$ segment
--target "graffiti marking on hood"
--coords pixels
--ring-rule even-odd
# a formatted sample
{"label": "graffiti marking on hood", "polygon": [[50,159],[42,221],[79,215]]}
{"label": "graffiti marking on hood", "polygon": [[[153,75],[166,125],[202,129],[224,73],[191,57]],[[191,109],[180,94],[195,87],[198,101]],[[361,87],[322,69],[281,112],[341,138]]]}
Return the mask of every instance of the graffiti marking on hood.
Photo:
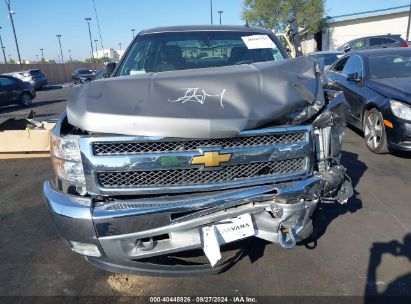
{"label": "graffiti marking on hood", "polygon": [[184,103],[189,102],[196,102],[202,104],[204,104],[207,97],[213,97],[218,98],[219,96],[219,101],[222,108],[224,108],[223,101],[223,99],[226,89],[223,89],[221,93],[215,95],[206,93],[206,91],[205,90],[201,90],[198,88],[184,88],[179,90],[185,90],[185,92],[183,96],[173,100],[174,99],[168,99],[170,103],[171,102],[180,102],[184,104]]}

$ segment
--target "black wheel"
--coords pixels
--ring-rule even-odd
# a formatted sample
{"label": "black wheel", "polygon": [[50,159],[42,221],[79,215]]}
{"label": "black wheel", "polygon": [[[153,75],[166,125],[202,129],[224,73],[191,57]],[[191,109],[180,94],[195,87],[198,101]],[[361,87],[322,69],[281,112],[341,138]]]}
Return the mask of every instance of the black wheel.
{"label": "black wheel", "polygon": [[32,104],[32,98],[30,94],[26,92],[23,92],[20,97],[20,102],[23,106],[28,107]]}
{"label": "black wheel", "polygon": [[365,142],[368,149],[373,152],[379,154],[388,153],[387,140],[384,124],[383,118],[381,114],[377,109],[373,108],[365,112],[364,119],[363,127]]}

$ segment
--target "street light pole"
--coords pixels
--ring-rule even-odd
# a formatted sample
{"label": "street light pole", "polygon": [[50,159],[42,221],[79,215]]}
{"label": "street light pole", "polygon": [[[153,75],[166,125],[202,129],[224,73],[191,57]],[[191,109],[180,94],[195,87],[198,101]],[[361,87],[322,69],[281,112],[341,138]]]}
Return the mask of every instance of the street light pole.
{"label": "street light pole", "polygon": [[5,2],[8,8],[9,18],[10,18],[13,30],[14,37],[17,51],[19,62],[20,66],[22,67],[22,63],[20,53],[18,42],[15,29],[13,18],[12,16],[14,13],[11,9],[10,4],[10,0],[5,0]]}
{"label": "street light pole", "polygon": [[44,59],[44,52],[43,54],[44,50],[42,47],[40,50],[42,55],[42,59]]}
{"label": "street light pole", "polygon": [[406,41],[408,44],[409,38],[410,27],[411,19],[411,1],[410,4],[409,14],[408,21],[407,30],[406,37]]}
{"label": "street light pole", "polygon": [[133,40],[135,37],[135,29],[133,29],[135,28],[131,29]]}
{"label": "street light pole", "polygon": [[[7,64],[7,61],[5,53],[5,46],[4,48],[2,40],[1,35],[0,33],[0,35],[0,41],[3,54],[5,64]],[[0,30],[2,29],[0,26]]]}
{"label": "street light pole", "polygon": [[96,53],[96,57],[98,60],[98,52],[97,48],[98,46],[97,45],[98,39],[96,39],[94,40],[95,44]]}
{"label": "street light pole", "polygon": [[212,0],[210,0],[210,13],[211,21],[211,25],[213,25],[213,9]]}
{"label": "street light pole", "polygon": [[221,26],[222,22],[222,15],[223,11],[221,10],[218,11],[219,15],[219,23]]}
{"label": "street light pole", "polygon": [[70,62],[72,62],[71,49],[69,49],[68,52],[69,52]]}
{"label": "street light pole", "polygon": [[91,52],[93,63],[94,70],[96,70],[96,67],[94,55],[92,39],[90,25],[91,18],[87,17],[89,18],[85,18],[86,21],[88,25],[89,35],[90,40]]}
{"label": "street light pole", "polygon": [[61,34],[57,34],[56,36],[58,39],[60,48],[61,60],[64,65],[64,59],[62,50],[61,41],[61,36],[62,36]]}

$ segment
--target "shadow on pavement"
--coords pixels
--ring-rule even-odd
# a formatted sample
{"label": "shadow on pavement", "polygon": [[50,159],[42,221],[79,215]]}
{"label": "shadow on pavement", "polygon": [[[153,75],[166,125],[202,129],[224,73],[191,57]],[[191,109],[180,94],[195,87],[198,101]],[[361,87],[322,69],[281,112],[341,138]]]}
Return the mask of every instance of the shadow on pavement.
{"label": "shadow on pavement", "polygon": [[303,245],[309,249],[313,249],[317,246],[317,242],[325,233],[331,222],[339,216],[348,213],[354,213],[362,208],[362,203],[359,198],[359,194],[355,189],[361,177],[367,169],[367,167],[364,162],[360,161],[357,154],[344,151],[342,153],[341,164],[344,165],[347,170],[347,174],[350,176],[354,190],[354,194],[346,204],[332,203],[320,203],[313,215],[312,222],[313,220],[313,232],[309,238],[299,243],[299,245]]}
{"label": "shadow on pavement", "polygon": [[[392,281],[384,291],[380,293],[378,292],[377,283],[378,285],[377,271],[382,261],[383,254],[390,254],[396,257],[406,257],[411,263],[411,232],[405,235],[402,243],[395,240],[385,243],[373,243],[373,244],[370,250],[370,255],[367,276],[367,282],[365,288],[365,299],[364,303],[368,304],[373,303],[383,303],[384,296],[398,296],[407,297],[407,299],[398,298],[398,300],[411,300],[410,295],[411,297],[411,273],[399,277]],[[395,299],[394,299],[393,303],[404,303]]]}
{"label": "shadow on pavement", "polygon": [[63,86],[61,85],[48,85],[50,86],[43,87],[39,90],[42,91],[47,91],[59,89],[63,88]]}
{"label": "shadow on pavement", "polygon": [[[411,151],[409,152],[397,150],[390,150],[389,154],[395,157],[407,159],[411,159]],[[362,138],[364,137],[363,131],[360,130],[352,126],[348,126],[348,128]],[[364,141],[364,146],[366,146]]]}
{"label": "shadow on pavement", "polygon": [[55,100],[51,100],[45,101],[35,102],[29,107],[27,107],[27,108],[20,105],[14,105],[6,107],[0,108],[0,114],[4,114],[13,112],[18,110],[27,109],[28,111],[33,108],[42,107],[40,106],[44,106],[67,101],[64,99],[57,99]]}
{"label": "shadow on pavement", "polygon": [[392,150],[391,152],[390,150],[390,154],[395,157],[406,159],[411,159],[411,152],[408,152],[396,150]]}

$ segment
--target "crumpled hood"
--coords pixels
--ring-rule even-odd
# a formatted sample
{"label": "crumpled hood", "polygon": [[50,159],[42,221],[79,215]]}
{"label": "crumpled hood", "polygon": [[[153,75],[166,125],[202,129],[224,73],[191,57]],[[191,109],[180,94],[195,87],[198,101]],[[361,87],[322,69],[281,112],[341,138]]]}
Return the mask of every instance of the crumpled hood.
{"label": "crumpled hood", "polygon": [[324,96],[313,60],[305,57],[294,59],[234,66],[144,74],[140,75],[116,77],[100,80],[72,88],[67,106],[67,117],[70,124],[87,131],[104,133],[130,135],[193,138],[235,137],[241,131],[256,128],[266,124],[293,124],[298,117],[310,116],[314,112],[308,107],[316,100],[324,103]]}
{"label": "crumpled hood", "polygon": [[400,100],[405,102],[411,105],[411,84],[410,86],[411,78],[409,77],[404,77],[400,78],[375,79],[367,81],[367,86],[372,89],[381,94],[389,98]]}

